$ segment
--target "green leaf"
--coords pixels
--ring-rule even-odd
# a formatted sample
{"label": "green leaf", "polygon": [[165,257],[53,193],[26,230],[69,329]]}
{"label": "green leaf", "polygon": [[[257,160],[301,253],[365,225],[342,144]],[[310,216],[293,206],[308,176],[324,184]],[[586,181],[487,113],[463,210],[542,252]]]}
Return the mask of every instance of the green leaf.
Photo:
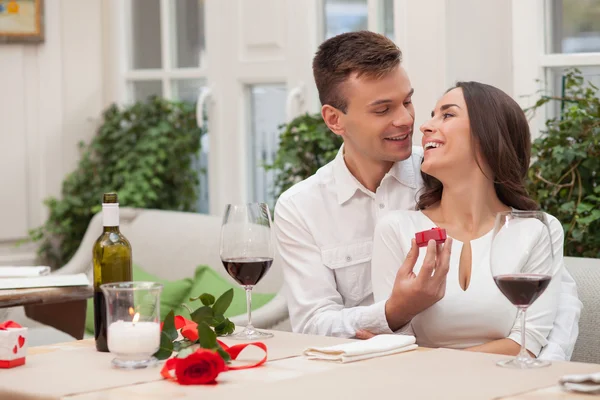
{"label": "green leaf", "polygon": [[584,225],[588,225],[592,223],[593,222],[600,220],[600,210],[593,210],[591,214],[592,215],[590,215],[586,217],[580,218],[576,221],[580,224]]}
{"label": "green leaf", "polygon": [[201,302],[206,306],[210,306],[214,304],[215,302],[215,298],[213,295],[206,293],[205,293],[200,296],[200,298]]}
{"label": "green leaf", "polygon": [[173,343],[171,338],[163,331],[161,332],[159,350],[153,356],[159,360],[163,360],[167,359],[172,355],[173,351]]}
{"label": "green leaf", "polygon": [[226,321],[226,318],[222,315],[215,315],[210,322],[209,325],[215,327]]}
{"label": "green leaf", "polygon": [[218,298],[213,306],[214,315],[224,315],[227,310],[232,302],[234,293],[232,288],[224,293]]}
{"label": "green leaf", "polygon": [[180,351],[196,343],[185,339],[182,340],[174,341],[173,344],[173,351],[179,352]]}
{"label": "green leaf", "polygon": [[594,206],[590,204],[586,203],[581,203],[577,206],[577,210],[575,210],[579,213],[583,213],[588,212],[594,209]]}
{"label": "green leaf", "polygon": [[184,358],[195,352],[195,349],[191,346],[184,348],[177,354],[177,358]]}
{"label": "green leaf", "polygon": [[177,339],[178,335],[174,322],[174,312],[172,309],[165,317],[163,324],[162,332],[166,334],[170,339],[172,341],[176,339]]}
{"label": "green leaf", "polygon": [[207,306],[203,306],[194,311],[191,315],[192,320],[197,323],[206,323],[212,319],[214,315],[213,309],[211,307]]}
{"label": "green leaf", "polygon": [[215,333],[219,336],[223,336],[231,334],[235,331],[235,325],[231,321],[227,319],[220,324],[215,327]]}
{"label": "green leaf", "polygon": [[575,208],[575,204],[574,201],[570,201],[561,205],[560,208],[561,210],[569,212],[573,212]]}
{"label": "green leaf", "polygon": [[231,357],[221,346],[217,344],[218,348],[217,347],[217,352],[226,363],[228,363],[231,361]]}
{"label": "green leaf", "polygon": [[211,349],[215,349],[217,346],[216,335],[212,328],[204,322],[200,322],[197,327],[199,338],[199,343],[202,348]]}

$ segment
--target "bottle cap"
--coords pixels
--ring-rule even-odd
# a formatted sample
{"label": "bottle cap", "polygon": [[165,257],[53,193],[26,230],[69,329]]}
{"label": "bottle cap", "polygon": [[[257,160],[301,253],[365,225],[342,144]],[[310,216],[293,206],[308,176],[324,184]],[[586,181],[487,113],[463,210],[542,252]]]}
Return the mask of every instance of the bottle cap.
{"label": "bottle cap", "polygon": [[118,203],[118,198],[117,193],[104,193],[102,202],[106,204],[107,203]]}

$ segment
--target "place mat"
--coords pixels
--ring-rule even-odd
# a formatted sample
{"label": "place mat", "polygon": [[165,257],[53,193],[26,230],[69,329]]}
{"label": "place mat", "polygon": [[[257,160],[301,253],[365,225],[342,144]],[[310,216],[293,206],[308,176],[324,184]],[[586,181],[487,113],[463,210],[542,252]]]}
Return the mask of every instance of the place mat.
{"label": "place mat", "polygon": [[[67,397],[71,400],[96,400],[101,399],[106,400],[119,399],[167,399],[171,398],[181,400],[187,399],[194,400],[201,398],[229,398],[228,392],[236,387],[242,389],[258,382],[262,385],[268,385],[275,382],[288,381],[298,378],[307,374],[319,374],[336,368],[341,364],[329,363],[315,363],[300,357],[294,357],[268,363],[258,368],[238,371],[229,371],[219,374],[217,385],[207,385],[187,386],[164,380],[125,387],[111,389],[101,392],[79,394]],[[251,391],[246,392],[244,398],[260,398],[262,389],[254,387]],[[287,394],[280,397],[285,398]]]}
{"label": "place mat", "polygon": [[550,387],[519,394],[513,396],[503,397],[497,400],[570,400],[590,400],[599,399],[600,397],[592,395],[568,391],[557,385]]}
{"label": "place mat", "polygon": [[0,375],[0,388],[26,394],[34,394],[59,397],[74,393],[80,393],[161,380],[160,369],[162,363],[154,368],[130,371],[112,369],[111,362],[115,355],[98,352],[91,346],[62,349],[53,352],[27,356],[26,365],[11,369],[1,370]]}
{"label": "place mat", "polygon": [[[272,338],[260,340],[267,346],[268,352],[268,360],[273,361],[302,355],[304,350],[308,347],[321,347],[354,341],[357,339],[346,339],[326,336],[308,335],[298,334],[282,331],[264,330],[275,334]],[[237,360],[242,361],[253,361],[260,360],[263,356],[262,350],[253,347],[249,347],[241,353]],[[217,338],[229,346],[237,344],[244,343],[255,342],[251,341],[234,340],[225,336]],[[240,331],[239,327],[236,331]]]}
{"label": "place mat", "polygon": [[[348,364],[335,364],[340,367],[316,374],[308,374],[289,380],[270,383],[266,385],[258,383],[250,383],[241,387],[232,387],[227,392],[228,397],[242,397],[246,393],[260,392],[260,400],[281,399],[284,394],[286,399],[327,398],[362,399],[380,397],[387,397],[391,393],[397,393],[399,397],[410,399],[494,399],[556,385],[561,376],[573,373],[590,373],[598,370],[600,366],[595,364],[555,362],[550,367],[530,370],[517,370],[498,367],[494,362],[511,357],[497,355],[445,349],[436,349],[431,351],[419,352],[414,351]],[[323,362],[311,361],[318,364]]]}

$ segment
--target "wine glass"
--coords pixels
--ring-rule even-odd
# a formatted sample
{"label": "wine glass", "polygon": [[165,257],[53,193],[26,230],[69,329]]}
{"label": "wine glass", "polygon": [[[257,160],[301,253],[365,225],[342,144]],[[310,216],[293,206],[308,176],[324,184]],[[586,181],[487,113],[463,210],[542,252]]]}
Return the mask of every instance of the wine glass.
{"label": "wine glass", "polygon": [[519,354],[513,359],[498,362],[498,366],[523,369],[549,366],[550,362],[533,358],[529,354],[525,346],[525,335],[526,311],[544,292],[559,268],[554,258],[553,243],[551,230],[545,213],[540,211],[524,211],[512,210],[497,214],[494,227],[490,255],[490,265],[493,278],[498,288],[509,301],[517,307],[521,315],[521,348]]}
{"label": "wine glass", "polygon": [[250,340],[270,338],[273,334],[257,330],[252,326],[251,317],[251,292],[254,286],[263,278],[270,268],[273,261],[273,246],[271,236],[271,219],[268,205],[264,203],[250,203],[246,204],[228,204],[226,207],[221,231],[220,256],[224,266],[230,276],[238,283],[243,286],[246,292],[248,324],[243,331],[229,336],[231,339]]}

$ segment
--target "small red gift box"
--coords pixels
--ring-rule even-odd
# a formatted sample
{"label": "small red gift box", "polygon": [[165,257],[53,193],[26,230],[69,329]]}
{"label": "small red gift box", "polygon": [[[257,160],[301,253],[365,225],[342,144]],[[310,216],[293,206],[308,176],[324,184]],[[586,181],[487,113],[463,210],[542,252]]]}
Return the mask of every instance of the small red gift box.
{"label": "small red gift box", "polygon": [[0,368],[10,368],[26,364],[25,363],[25,359],[27,350],[27,328],[22,326],[11,320],[0,323]]}
{"label": "small red gift box", "polygon": [[445,242],[446,238],[447,238],[445,229],[436,227],[429,230],[418,232],[415,235],[416,242],[418,247],[426,247],[430,239],[431,240],[435,240],[437,244],[441,244]]}

